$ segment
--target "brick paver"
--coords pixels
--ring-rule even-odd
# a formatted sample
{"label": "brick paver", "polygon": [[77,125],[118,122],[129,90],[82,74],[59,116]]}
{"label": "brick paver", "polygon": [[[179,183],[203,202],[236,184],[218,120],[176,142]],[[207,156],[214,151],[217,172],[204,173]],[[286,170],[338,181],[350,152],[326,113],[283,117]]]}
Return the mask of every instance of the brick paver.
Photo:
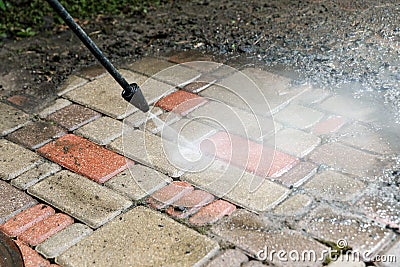
{"label": "brick paver", "polygon": [[180,116],[173,112],[168,112],[160,115],[156,117],[150,118],[141,126],[141,130],[145,130],[154,134],[156,134],[163,130],[164,128],[177,121],[181,118]]}
{"label": "brick paver", "polygon": [[184,195],[170,206],[166,211],[166,213],[173,217],[178,218],[186,218],[191,215],[197,212],[201,208],[214,200],[214,196],[209,193],[205,191],[199,190],[194,190],[187,194]]}
{"label": "brick paver", "polygon": [[183,86],[192,82],[198,78],[201,74],[200,72],[191,68],[185,67],[181,65],[174,65],[173,67],[165,69],[157,73],[157,75],[154,75],[153,78],[160,80],[171,85],[175,87],[183,87]]}
{"label": "brick paver", "polygon": [[11,184],[20,189],[24,190],[36,183],[57,172],[61,170],[61,166],[57,164],[50,162],[45,162],[31,169],[20,175],[16,178],[12,180],[11,179]]}
{"label": "brick paver", "polygon": [[111,151],[105,149],[83,138],[70,134],[69,134],[39,149],[38,152],[47,158],[79,174],[81,174],[99,183],[103,183],[128,167],[134,163],[128,161],[123,157]]}
{"label": "brick paver", "polygon": [[311,132],[316,135],[320,135],[332,133],[337,131],[346,123],[346,119],[340,116],[330,116],[330,117],[318,123],[312,128]]}
{"label": "brick paver", "polygon": [[[124,132],[122,137],[118,138],[109,145],[109,147],[128,158],[148,166],[152,167],[157,170],[172,177],[178,177],[182,175],[183,171],[173,166],[166,155],[163,141],[160,137],[138,130],[133,130],[129,127],[125,127]],[[170,144],[175,149],[176,145]]]}
{"label": "brick paver", "polygon": [[274,179],[280,182],[286,186],[290,188],[293,187],[298,187],[300,186],[311,177],[316,173],[317,169],[318,166],[312,163],[308,162],[302,162],[304,161],[300,162],[290,170],[282,175],[282,176],[275,178]]}
{"label": "brick paver", "polygon": [[50,262],[41,257],[39,254],[27,245],[22,242],[18,240],[15,241],[21,252],[25,267],[48,267],[50,266]]}
{"label": "brick paver", "polygon": [[74,75],[70,75],[68,78],[61,87],[58,93],[59,97],[60,96],[64,94],[77,88],[78,87],[83,85],[88,82],[88,80],[84,78]]}
{"label": "brick paver", "polygon": [[76,134],[84,137],[100,145],[105,145],[122,135],[123,125],[120,121],[113,119],[109,117],[104,116],[90,123],[85,125],[74,132]]}
{"label": "brick paver", "polygon": [[313,109],[296,104],[292,104],[275,114],[273,118],[282,123],[291,127],[301,129],[305,129],[309,128],[317,123],[322,119],[324,115],[323,113]]}
{"label": "brick paver", "polygon": [[229,215],[236,210],[236,207],[232,204],[223,200],[217,200],[200,209],[196,214],[192,216],[189,220],[190,223],[197,226],[201,226],[214,223],[221,219],[225,216]]}
{"label": "brick paver", "polygon": [[58,256],[72,246],[76,244],[91,234],[94,231],[87,226],[83,224],[78,223],[74,223],[61,231],[50,237],[36,247],[36,251],[38,252],[47,258],[54,258]]}
{"label": "brick paver", "polygon": [[294,216],[303,214],[307,211],[307,207],[309,207],[312,202],[312,198],[307,195],[303,194],[297,194],[290,197],[283,202],[277,207],[274,209],[274,213],[281,216]]}
{"label": "brick paver", "polygon": [[77,174],[65,170],[51,176],[29,188],[28,192],[38,198],[48,203],[62,211],[79,220],[91,227],[96,228],[109,221],[132,204],[128,199],[119,195],[113,191],[90,180]]}
{"label": "brick paver", "polygon": [[246,98],[243,98],[246,96],[242,96],[234,91],[234,89],[227,88],[217,85],[212,85],[205,90],[200,93],[200,95],[206,98],[213,100],[222,102],[231,106],[232,106],[248,111],[250,111],[252,107],[251,104],[253,103],[248,103]]}
{"label": "brick paver", "polygon": [[[200,234],[189,228],[180,224],[164,215],[150,209],[143,207],[136,207],[123,215],[115,219],[103,227],[96,231],[90,236],[69,249],[65,252],[56,258],[56,262],[63,266],[86,266],[90,265],[103,266],[141,266],[146,265],[155,266],[159,266],[163,265],[168,266],[174,265],[183,267],[187,266],[200,265],[204,263],[218,251],[218,243],[205,236]],[[107,255],[107,260],[103,260],[105,255]]]}
{"label": "brick paver", "polygon": [[0,226],[0,230],[7,234],[8,236],[15,237],[21,234],[30,228],[35,224],[55,214],[54,209],[46,205],[42,204],[38,204],[18,214],[7,221],[7,222]]}
{"label": "brick paver", "polygon": [[148,195],[153,193],[169,183],[173,181],[171,178],[155,170],[142,165],[137,164],[118,174],[111,179],[105,183],[106,186],[134,200],[138,200],[143,198]]}
{"label": "brick paver", "polygon": [[57,213],[49,217],[38,222],[18,236],[18,239],[32,246],[35,246],[41,243],[45,240],[73,223],[73,219],[67,215],[61,213]]}
{"label": "brick paver", "polygon": [[[240,248],[257,259],[266,261],[281,266],[290,263],[296,266],[321,266],[322,262],[306,262],[299,261],[295,263],[288,258],[289,262],[280,261],[275,254],[270,258],[271,250],[279,251],[280,250],[289,251],[296,250],[300,252],[307,250],[314,250],[317,255],[322,255],[322,250],[326,250],[327,248],[311,238],[304,236],[298,232],[290,230],[285,230],[279,229],[279,225],[263,220],[259,217],[244,210],[240,210],[231,215],[224,222],[214,225],[211,229],[213,233]],[[265,254],[259,252],[268,248],[268,258],[264,259]]]}
{"label": "brick paver", "polygon": [[155,105],[167,111],[172,111],[181,115],[185,115],[191,111],[204,104],[208,101],[206,99],[194,94],[184,91],[180,90],[165,97],[156,103]]}
{"label": "brick paver", "polygon": [[7,98],[7,101],[13,105],[17,107],[17,108],[27,112],[32,111],[33,108],[38,106],[37,100],[34,96],[27,94],[18,94]]}
{"label": "brick paver", "polygon": [[177,182],[173,182],[170,184],[160,189],[154,193],[147,199],[147,203],[152,207],[156,209],[161,209],[173,203],[185,195],[191,193],[189,192],[193,191],[193,187],[189,184],[185,182],[181,182],[179,181]]}
{"label": "brick paver", "polygon": [[180,119],[180,120],[170,125],[170,127],[165,130],[173,130],[177,132],[179,136],[172,136],[163,132],[162,130],[160,134],[163,139],[173,140],[178,142],[182,139],[186,142],[194,143],[198,143],[203,140],[208,136],[209,136],[217,131],[214,128],[204,123],[201,123],[201,120],[197,120],[195,119],[191,120],[187,119]]}
{"label": "brick paver", "polygon": [[0,224],[2,224],[20,212],[36,204],[35,200],[25,193],[17,189],[5,182],[0,180]]}
{"label": "brick paver", "polygon": [[136,72],[144,74],[148,76],[150,76],[154,75],[160,71],[161,71],[175,65],[175,64],[172,63],[158,58],[149,57],[145,57],[133,63],[128,65],[127,68]]}
{"label": "brick paver", "polygon": [[41,157],[35,153],[31,151],[4,139],[0,139],[0,178],[4,180],[8,180],[12,179],[16,177],[22,173],[36,166],[42,162]]}
{"label": "brick paver", "polygon": [[248,261],[248,257],[238,249],[229,249],[224,251],[209,263],[205,266],[208,267],[216,267],[225,266],[238,267],[242,266],[242,264]]}
{"label": "brick paver", "polygon": [[341,171],[359,176],[365,178],[370,177],[370,179],[373,179],[373,175],[378,173],[382,169],[382,164],[379,159],[375,156],[371,154],[349,147],[339,143],[327,143],[315,149],[310,156],[311,161],[315,162],[319,164],[324,164],[334,168]]}
{"label": "brick paver", "polygon": [[182,88],[183,90],[192,93],[198,93],[204,90],[213,84],[211,82],[199,81],[200,82],[196,81],[191,83],[190,83],[186,85]]}
{"label": "brick paver", "polygon": [[[277,148],[278,149],[291,155],[301,158],[308,154],[316,147],[320,144],[321,140],[320,138],[316,136],[296,129],[286,128],[276,133],[274,142]],[[270,145],[274,145],[271,142]]]}
{"label": "brick paver", "polygon": [[60,137],[66,134],[66,132],[62,128],[52,124],[48,122],[41,121],[37,121],[29,124],[22,128],[14,132],[7,136],[8,139],[16,143],[22,144],[24,146],[31,149],[36,149],[46,144],[52,140]]}
{"label": "brick paver", "polygon": [[123,124],[124,122],[124,127],[137,128],[138,128],[144,123],[148,120],[152,118],[150,117],[161,115],[163,112],[162,108],[151,106],[149,108],[149,112],[145,113],[138,111],[136,112],[124,119]]}
{"label": "brick paver", "polygon": [[0,103],[0,136],[3,136],[23,126],[29,119],[29,115],[9,105],[2,103]]}
{"label": "brick paver", "polygon": [[54,103],[41,111],[38,115],[42,119],[46,118],[47,116],[59,110],[72,104],[69,100],[61,98],[57,98]]}
{"label": "brick paver", "polygon": [[46,119],[50,120],[55,122],[66,129],[72,131],[100,117],[100,114],[92,110],[82,106],[74,104],[65,107],[49,115]]}
{"label": "brick paver", "polygon": [[305,105],[309,105],[319,103],[328,97],[330,94],[329,90],[325,89],[320,89],[310,88],[310,89],[306,91],[299,96],[295,99],[292,101],[295,103],[297,103]]}
{"label": "brick paver", "polygon": [[394,237],[392,233],[375,223],[367,221],[353,214],[327,206],[322,206],[315,209],[302,220],[298,224],[299,229],[304,229],[309,234],[319,239],[332,242],[335,244],[340,239],[345,240],[352,249],[361,253],[367,251],[374,253]]}
{"label": "brick paver", "polygon": [[208,143],[202,143],[202,151],[204,147],[206,152],[211,153],[215,151],[215,155],[222,160],[226,162],[230,162],[239,167],[263,177],[278,177],[298,163],[298,159],[278,151],[275,151],[271,148],[264,147],[263,145],[244,139],[244,138],[223,132],[219,132],[216,134],[209,138],[213,144],[210,148],[204,145]]}

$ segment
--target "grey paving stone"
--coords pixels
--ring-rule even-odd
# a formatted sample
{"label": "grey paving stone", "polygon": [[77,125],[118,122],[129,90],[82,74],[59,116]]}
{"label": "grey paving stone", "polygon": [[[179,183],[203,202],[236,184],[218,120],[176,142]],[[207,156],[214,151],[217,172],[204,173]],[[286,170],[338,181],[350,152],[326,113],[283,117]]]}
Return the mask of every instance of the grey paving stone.
{"label": "grey paving stone", "polygon": [[366,187],[364,183],[360,181],[345,175],[341,174],[337,172],[327,170],[317,174],[307,182],[303,188],[317,198],[320,198],[331,201],[345,202],[349,202],[356,197],[362,194],[363,191]]}
{"label": "grey paving stone", "polygon": [[50,162],[45,162],[35,167],[20,175],[16,178],[11,181],[11,184],[20,189],[24,190],[51,175],[61,170],[61,167],[57,164]]}
{"label": "grey paving stone", "polygon": [[318,166],[312,163],[308,162],[301,162],[295,166],[287,172],[280,176],[274,179],[279,181],[286,186],[290,188],[291,187],[298,187],[301,185],[316,173],[317,169]]}
{"label": "grey paving stone", "polygon": [[393,144],[391,144],[383,133],[379,130],[375,130],[370,127],[365,126],[359,123],[356,123],[342,129],[336,134],[332,138],[336,139],[346,144],[365,150],[380,154],[389,154],[393,153]]}
{"label": "grey paving stone", "polygon": [[157,73],[156,75],[152,76],[152,78],[162,81],[171,85],[174,87],[181,87],[195,80],[200,77],[201,73],[196,70],[180,65],[175,65],[171,67],[163,70]]}
{"label": "grey paving stone", "polygon": [[164,146],[167,141],[163,141],[160,137],[149,133],[138,130],[134,130],[128,127],[124,127],[123,136],[118,138],[108,145],[109,147],[119,153],[133,160],[155,169],[172,177],[178,177],[182,175],[183,171],[182,171],[171,164],[164,150]]}
{"label": "grey paving stone", "polygon": [[90,236],[76,245],[72,247],[56,258],[56,262],[63,266],[86,266],[91,265],[102,266],[199,266],[205,262],[216,253],[219,247],[217,243],[205,236],[201,235],[195,231],[182,225],[162,214],[144,207],[137,207],[115,219],[103,227],[97,230]]}
{"label": "grey paving stone", "polygon": [[17,214],[22,211],[36,204],[36,201],[31,197],[25,193],[17,189],[5,182],[0,180],[0,225],[7,221],[9,219]]}
{"label": "grey paving stone", "polygon": [[268,266],[259,261],[252,260],[252,261],[247,262],[241,265],[241,267],[259,267]]}
{"label": "grey paving stone", "polygon": [[310,160],[319,164],[327,165],[337,170],[347,173],[353,174],[364,178],[365,179],[374,179],[373,176],[381,171],[383,165],[381,161],[375,156],[371,154],[349,147],[339,143],[327,143],[315,149],[310,156]]}
{"label": "grey paving stone", "polygon": [[[277,148],[277,149],[297,157],[301,158],[308,154],[316,147],[320,144],[321,140],[320,138],[314,135],[298,130],[290,128],[286,128],[277,132],[275,136],[274,142]],[[273,145],[273,142],[269,141],[268,144]]]}
{"label": "grey paving stone", "polygon": [[225,266],[234,267],[238,267],[242,266],[242,264],[248,261],[248,257],[243,253],[240,251],[236,249],[229,249],[224,251],[205,266],[210,267],[218,267]]}
{"label": "grey paving stone", "polygon": [[143,124],[140,126],[141,130],[145,130],[153,134],[156,134],[164,130],[164,128],[168,127],[169,129],[169,125],[179,120],[182,117],[177,114],[173,112],[167,112],[169,113],[164,113],[158,116],[150,118]]}
{"label": "grey paving stone", "polygon": [[163,131],[160,132],[161,137],[166,139],[173,140],[183,138],[185,142],[198,143],[206,138],[216,132],[216,129],[206,124],[199,122],[202,120],[191,119],[193,120],[187,119],[182,119],[170,125],[170,127],[178,133],[180,137],[172,137],[167,134],[163,134]]}
{"label": "grey paving stone", "polygon": [[188,114],[188,118],[198,119],[206,124],[208,124],[217,129],[224,129],[229,132],[251,139],[256,140],[259,138],[275,131],[275,125],[273,119],[270,117],[266,117],[247,112],[243,110],[219,102],[211,101],[210,102],[200,107]]}
{"label": "grey paving stone", "polygon": [[312,202],[312,198],[304,194],[297,194],[292,196],[287,199],[274,209],[274,213],[278,215],[285,216],[294,216],[303,214],[307,211],[307,207],[309,207],[310,206]]}
{"label": "grey paving stone", "polygon": [[81,221],[93,228],[97,228],[112,219],[132,204],[127,198],[123,197],[106,187],[100,185],[84,177],[66,170],[64,170],[51,176],[29,188],[27,192]]}
{"label": "grey paving stone", "polygon": [[274,115],[274,119],[283,124],[295,128],[302,129],[306,129],[312,126],[322,119],[324,115],[323,113],[313,109],[296,104],[292,104],[287,107],[281,110],[281,111]]}
{"label": "grey paving stone", "polygon": [[199,95],[200,95],[207,98],[211,100],[219,101],[227,104],[247,111],[251,111],[251,103],[246,102],[246,99],[241,97],[240,94],[238,94],[234,91],[224,87],[215,84],[202,91]]}
{"label": "grey paving stone", "polygon": [[109,117],[104,116],[74,131],[75,134],[82,136],[96,143],[101,145],[105,145],[122,135],[123,125],[120,121],[113,119]]}
{"label": "grey paving stone", "polygon": [[160,81],[153,79],[147,79],[145,82],[140,85],[140,87],[146,100],[149,104],[153,104],[165,96],[177,90],[177,88],[176,87]]}
{"label": "grey paving stone", "polygon": [[26,171],[34,167],[42,162],[41,157],[37,154],[31,151],[13,143],[4,139],[0,139],[0,178],[4,180],[9,180],[14,178]]}
{"label": "grey paving stone", "polygon": [[320,207],[316,208],[310,213],[305,216],[298,224],[299,229],[302,229],[312,236],[318,239],[331,242],[337,244],[338,240],[344,240],[353,250],[362,253],[366,251],[374,253],[383,247],[387,242],[393,238],[394,234],[389,230],[387,230],[376,223],[368,221],[354,214],[325,205],[321,205]]}
{"label": "grey paving stone", "polygon": [[70,75],[63,85],[60,89],[58,93],[59,97],[60,96],[81,86],[88,82],[88,80],[75,75]]}
{"label": "grey paving stone", "polygon": [[[298,232],[286,229],[280,229],[280,226],[259,217],[244,210],[238,210],[225,220],[210,229],[213,233],[243,250],[252,256],[259,260],[265,260],[278,266],[293,266],[294,262],[289,258],[287,262],[278,260],[277,254],[271,254],[271,250],[279,251],[280,250],[288,251],[296,250],[300,253],[305,250],[314,250],[317,256],[322,255],[322,251],[328,248],[309,237],[304,236]],[[323,262],[317,262],[298,261],[295,266],[321,266]]]}
{"label": "grey paving stone", "polygon": [[55,103],[44,109],[38,114],[41,119],[45,118],[49,115],[73,103],[68,100],[63,98],[59,98],[54,102]]}
{"label": "grey paving stone", "polygon": [[145,57],[133,63],[128,65],[127,68],[130,70],[150,76],[154,75],[160,71],[161,71],[175,65],[175,64],[162,59],[155,58],[149,57]]}
{"label": "grey paving stone", "polygon": [[163,112],[162,108],[151,106],[149,112],[145,113],[141,112],[142,111],[137,111],[131,115],[124,119],[123,123],[132,128],[138,128],[149,119],[153,116],[157,116],[162,114]]}
{"label": "grey paving stone", "polygon": [[128,169],[120,173],[115,176],[110,180],[105,183],[106,186],[134,200],[139,200],[149,195],[171,182],[172,182],[172,179],[165,175],[152,169],[145,166],[136,164],[132,166]]}
{"label": "grey paving stone", "polygon": [[352,96],[336,95],[327,99],[319,105],[319,109],[320,108],[329,112],[340,115],[357,120],[366,122],[370,122],[375,120],[379,118],[378,112],[376,108],[372,105],[370,103],[364,102],[360,99],[354,99]]}
{"label": "grey paving stone", "polygon": [[6,104],[0,102],[0,136],[3,136],[21,127],[26,123],[27,123],[29,119],[29,115],[17,109]]}
{"label": "grey paving stone", "polygon": [[[134,106],[126,102],[121,96],[122,91],[120,87],[110,75],[107,75],[96,80],[90,82],[80,87],[65,94],[64,96],[69,99],[112,117],[118,119],[122,119],[131,114],[137,110]],[[146,77],[142,75],[127,71],[121,70],[121,74],[126,78],[128,82],[135,82],[139,85],[145,81]]]}
{"label": "grey paving stone", "polygon": [[93,230],[87,226],[83,224],[78,223],[74,223],[56,234],[47,239],[42,243],[38,245],[35,249],[46,258],[54,258],[62,253],[72,246],[76,244],[91,234]]}

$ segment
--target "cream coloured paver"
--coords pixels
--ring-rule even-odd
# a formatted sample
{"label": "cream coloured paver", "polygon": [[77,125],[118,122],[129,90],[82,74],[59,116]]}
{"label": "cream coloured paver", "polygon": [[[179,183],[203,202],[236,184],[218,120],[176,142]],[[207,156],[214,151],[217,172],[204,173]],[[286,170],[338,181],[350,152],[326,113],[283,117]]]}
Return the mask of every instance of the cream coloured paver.
{"label": "cream coloured paver", "polygon": [[127,68],[136,72],[144,74],[148,76],[150,76],[154,75],[160,71],[161,71],[175,65],[175,64],[172,63],[165,60],[151,57],[145,57],[133,63],[128,65]]}
{"label": "cream coloured paver", "polygon": [[274,115],[274,119],[283,124],[288,126],[300,129],[306,129],[312,126],[318,122],[323,118],[324,114],[321,112],[310,108],[295,104],[291,104],[276,114]]}
{"label": "cream coloured paver", "polygon": [[273,179],[277,180],[286,186],[290,188],[291,187],[298,187],[300,186],[311,177],[316,173],[317,169],[318,166],[310,162],[305,162],[301,161],[301,162],[285,173],[279,177]]}
{"label": "cream coloured paver", "polygon": [[[183,142],[197,143],[203,140],[207,137],[216,132],[216,129],[204,123],[199,122],[202,120],[191,119],[193,120],[187,119],[182,119],[170,125],[166,130],[158,132],[161,137],[171,141],[175,140],[181,140],[181,138]],[[177,135],[171,136],[168,130],[176,131]]]}
{"label": "cream coloured paver", "polygon": [[93,231],[91,228],[83,224],[78,223],[74,223],[56,234],[52,236],[36,247],[36,251],[43,255],[46,258],[54,258],[59,255],[72,246],[76,244],[91,234]]}
{"label": "cream coloured paver", "polygon": [[319,103],[328,97],[330,94],[329,90],[325,89],[312,88],[308,88],[310,89],[304,92],[304,93],[300,95],[295,99],[292,101],[295,103],[306,105],[309,105]]}
{"label": "cream coloured paver", "polygon": [[248,258],[244,253],[237,249],[229,249],[224,251],[205,266],[208,267],[220,267],[222,266],[239,267],[243,265],[240,265],[248,261]]}
{"label": "cream coloured paver", "polygon": [[393,238],[394,234],[380,225],[345,211],[331,207],[326,205],[322,205],[314,210],[298,223],[299,229],[303,229],[312,236],[321,240],[332,242],[335,244],[340,240],[344,240],[353,250],[362,253],[368,251],[374,253],[381,248],[390,240]]}
{"label": "cream coloured paver", "polygon": [[243,98],[238,94],[234,91],[228,88],[223,87],[218,85],[213,85],[204,90],[199,94],[202,96],[208,99],[222,102],[231,106],[233,106],[247,111],[251,111],[251,103],[246,102],[246,99]]}
{"label": "cream coloured paver", "polygon": [[28,122],[29,118],[29,115],[13,107],[6,104],[0,102],[0,136],[3,136],[21,127]]}
{"label": "cream coloured paver", "polygon": [[[169,141],[164,141],[159,137],[150,133],[132,129],[128,127],[124,127],[124,131],[123,136],[118,138],[108,145],[110,148],[127,157],[133,160],[141,163],[173,177],[179,177],[183,172],[183,171],[171,164],[165,152],[165,148],[164,145]],[[172,144],[173,151],[176,151],[176,146]]]}
{"label": "cream coloured paver", "polygon": [[280,250],[288,251],[296,250],[300,252],[307,250],[314,250],[317,256],[323,255],[323,250],[329,249],[308,236],[307,237],[298,232],[290,230],[283,230],[277,225],[248,212],[243,210],[238,210],[224,221],[212,227],[211,231],[218,236],[240,248],[252,256],[259,260],[265,260],[278,266],[321,266],[323,261],[301,261],[293,262],[288,258],[289,261],[279,261],[277,254],[271,254],[271,250],[279,251]]}
{"label": "cream coloured paver", "polygon": [[143,207],[137,207],[120,216],[96,231],[90,236],[76,245],[72,247],[56,258],[56,262],[63,266],[86,266],[90,265],[103,266],[198,266],[204,263],[217,252],[219,247],[217,243],[209,238],[187,227],[180,224],[164,215],[150,209]]}
{"label": "cream coloured paver", "polygon": [[303,194],[297,194],[292,196],[287,199],[274,209],[274,213],[278,215],[285,216],[287,216],[300,215],[305,213],[312,202],[312,198],[310,196]]}
{"label": "cream coloured paver", "polygon": [[60,88],[60,92],[58,92],[59,97],[60,96],[81,86],[88,82],[88,80],[75,75],[72,75],[68,77],[68,78],[64,83],[62,87]]}
{"label": "cream coloured paver", "polygon": [[172,179],[165,175],[155,170],[139,164],[135,164],[128,169],[117,175],[110,180],[105,183],[106,186],[134,200],[139,200],[149,195],[171,182],[172,182]]}
{"label": "cream coloured paver", "polygon": [[327,165],[337,170],[347,173],[353,174],[362,177],[366,179],[373,179],[373,176],[381,171],[382,167],[382,163],[379,158],[373,155],[339,143],[327,143],[317,148],[311,153],[310,157],[311,161],[321,164]]}
{"label": "cream coloured paver", "polygon": [[140,126],[148,120],[152,118],[150,117],[161,115],[163,112],[162,108],[151,106],[149,108],[149,112],[145,113],[141,112],[142,111],[137,111],[131,115],[124,119],[123,123],[127,125],[127,127],[139,128]]}
{"label": "cream coloured paver", "polygon": [[42,158],[37,154],[31,151],[13,143],[4,139],[0,139],[0,178],[4,180],[9,180],[14,178],[26,171],[36,166],[42,162]]}
{"label": "cream coloured paver", "polygon": [[29,193],[92,227],[96,228],[110,220],[132,205],[132,202],[108,188],[100,185],[84,177],[66,170],[64,170],[51,176],[29,188],[27,193]]}
{"label": "cream coloured paver", "polygon": [[45,162],[27,171],[11,181],[11,184],[20,189],[24,190],[36,183],[57,172],[61,170],[61,166],[57,164],[50,162]]}
{"label": "cream coloured paver", "polygon": [[[129,105],[121,96],[122,89],[120,87],[110,75],[105,76],[90,82],[65,94],[65,97],[73,101],[89,107],[117,119],[122,119],[131,114],[137,110],[133,105]],[[146,79],[146,77],[142,75],[127,71],[121,70],[121,74],[126,78],[128,82],[135,82],[139,84],[143,83]]]}
{"label": "cream coloured paver", "polygon": [[191,68],[185,67],[181,65],[175,65],[171,67],[163,70],[157,73],[156,75],[152,76],[152,78],[162,81],[171,85],[174,87],[180,87],[185,85],[195,80],[199,77],[200,77],[201,73]]}
{"label": "cream coloured paver", "polygon": [[104,116],[74,131],[75,134],[82,136],[96,143],[101,145],[105,145],[122,135],[123,125],[120,121],[113,119],[109,117]]}
{"label": "cream coloured paver", "polygon": [[173,112],[167,112],[169,113],[164,113],[160,115],[147,120],[145,123],[140,126],[141,130],[145,130],[153,134],[157,134],[158,133],[171,124],[177,121],[182,117]]}
{"label": "cream coloured paver", "polygon": [[316,147],[320,144],[321,140],[320,138],[314,135],[298,130],[290,128],[286,128],[277,132],[275,135],[274,143],[268,142],[271,146],[275,143],[277,149],[297,157],[301,158],[308,154]]}
{"label": "cream coloured paver", "polygon": [[41,119],[45,118],[52,113],[53,113],[73,103],[68,100],[63,98],[59,98],[54,102],[55,103],[44,109],[38,114]]}
{"label": "cream coloured paver", "polygon": [[360,181],[345,175],[332,171],[327,170],[317,174],[307,182],[303,188],[307,191],[312,194],[317,198],[321,198],[326,200],[344,202],[348,202],[360,195],[366,187],[364,183]]}

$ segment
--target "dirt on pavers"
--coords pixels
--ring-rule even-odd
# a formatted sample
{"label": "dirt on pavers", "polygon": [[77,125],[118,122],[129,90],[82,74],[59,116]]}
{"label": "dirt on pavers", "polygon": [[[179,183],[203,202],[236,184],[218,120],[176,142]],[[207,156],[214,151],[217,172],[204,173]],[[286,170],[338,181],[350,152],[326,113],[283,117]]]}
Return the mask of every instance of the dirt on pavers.
{"label": "dirt on pavers", "polygon": [[[400,83],[399,58],[399,43],[400,5],[399,1],[368,0],[356,2],[349,0],[330,1],[326,0],[298,1],[270,1],[263,3],[256,1],[221,0],[217,1],[202,0],[190,1],[177,0],[165,2],[155,10],[149,10],[147,14],[128,17],[98,17],[83,27],[117,67],[145,55],[157,56],[169,54],[174,51],[193,50],[210,53],[233,65],[244,60],[248,63],[257,64],[287,73],[286,69],[299,71],[307,80],[323,86],[340,87],[353,90],[358,88],[382,91],[381,95],[394,106],[400,108],[398,87]],[[70,31],[41,33],[36,36],[17,41],[3,40],[0,53],[0,97],[4,99],[13,95],[23,95],[36,100],[26,104],[27,110],[34,111],[39,109],[55,98],[55,89],[71,74],[87,66],[95,64],[94,58]]]}

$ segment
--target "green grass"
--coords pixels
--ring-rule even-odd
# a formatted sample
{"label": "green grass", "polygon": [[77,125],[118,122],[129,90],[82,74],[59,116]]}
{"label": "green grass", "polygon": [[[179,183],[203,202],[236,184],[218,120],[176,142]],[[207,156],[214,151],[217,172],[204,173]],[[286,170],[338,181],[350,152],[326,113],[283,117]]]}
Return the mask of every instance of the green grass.
{"label": "green grass", "polygon": [[[10,38],[27,37],[35,35],[37,32],[51,30],[55,24],[63,24],[63,21],[58,17],[45,0],[0,0],[0,38]],[[70,0],[66,1],[62,0],[60,1],[69,12],[71,16],[80,20],[92,19],[99,15],[112,16],[116,16],[121,15],[128,16],[136,14],[145,14],[151,7],[156,7],[160,4],[161,0],[109,0],[105,1],[93,0]]]}

